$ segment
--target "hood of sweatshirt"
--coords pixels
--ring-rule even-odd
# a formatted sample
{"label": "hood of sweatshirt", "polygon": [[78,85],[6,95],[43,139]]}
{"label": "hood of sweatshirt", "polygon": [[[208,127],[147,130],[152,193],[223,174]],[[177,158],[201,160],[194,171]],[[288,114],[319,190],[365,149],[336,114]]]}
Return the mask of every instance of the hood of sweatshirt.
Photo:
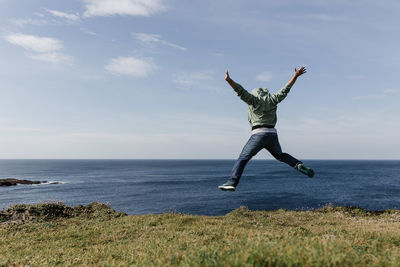
{"label": "hood of sweatshirt", "polygon": [[264,98],[269,95],[269,90],[266,88],[256,88],[251,91],[252,94],[259,97]]}

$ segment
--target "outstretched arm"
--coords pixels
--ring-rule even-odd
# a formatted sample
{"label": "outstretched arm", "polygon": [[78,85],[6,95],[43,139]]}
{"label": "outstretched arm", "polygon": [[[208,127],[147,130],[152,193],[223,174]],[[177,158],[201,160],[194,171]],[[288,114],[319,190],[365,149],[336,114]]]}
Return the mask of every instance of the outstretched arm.
{"label": "outstretched arm", "polygon": [[305,68],[306,67],[301,67],[301,68],[297,70],[295,67],[294,72],[294,73],[292,77],[287,84],[275,93],[276,94],[271,95],[272,101],[275,103],[273,104],[277,104],[280,102],[285,98],[296,81],[298,77],[307,72]]}
{"label": "outstretched arm", "polygon": [[259,101],[258,98],[251,94],[246,90],[239,84],[235,82],[230,78],[228,70],[226,70],[226,72],[225,79],[238,95],[241,99],[249,105],[255,106],[257,105]]}

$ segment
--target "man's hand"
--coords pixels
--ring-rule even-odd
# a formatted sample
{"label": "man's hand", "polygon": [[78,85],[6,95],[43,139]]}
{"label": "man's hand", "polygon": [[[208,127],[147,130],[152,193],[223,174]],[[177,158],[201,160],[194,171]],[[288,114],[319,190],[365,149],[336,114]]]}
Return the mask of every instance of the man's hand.
{"label": "man's hand", "polygon": [[228,70],[226,70],[225,80],[227,81],[231,79],[230,78]]}
{"label": "man's hand", "polygon": [[300,76],[307,72],[304,66],[301,67],[301,68],[297,70],[295,67],[294,72],[294,73],[292,77],[288,83],[289,84],[292,86],[293,86],[299,76]]}
{"label": "man's hand", "polygon": [[237,84],[230,78],[228,70],[226,70],[225,80],[229,83],[231,87],[235,89],[238,85],[239,84]]}
{"label": "man's hand", "polygon": [[307,72],[304,66],[301,67],[301,68],[297,70],[295,67],[294,71],[294,76],[298,77]]}

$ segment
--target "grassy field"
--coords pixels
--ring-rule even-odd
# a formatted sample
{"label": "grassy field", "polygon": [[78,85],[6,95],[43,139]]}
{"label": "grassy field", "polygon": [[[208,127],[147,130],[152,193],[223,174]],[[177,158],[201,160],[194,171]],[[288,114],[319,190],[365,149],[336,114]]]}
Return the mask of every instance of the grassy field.
{"label": "grassy field", "polygon": [[86,266],[400,266],[400,211],[370,212],[355,208],[329,207],[314,211],[250,211],[245,208],[240,208],[224,216],[211,217],[205,216],[196,216],[174,213],[125,216],[102,204],[94,203],[89,205],[70,208],[60,204],[18,205],[0,214],[0,266],[44,266],[48,265],[73,266],[79,265]]}

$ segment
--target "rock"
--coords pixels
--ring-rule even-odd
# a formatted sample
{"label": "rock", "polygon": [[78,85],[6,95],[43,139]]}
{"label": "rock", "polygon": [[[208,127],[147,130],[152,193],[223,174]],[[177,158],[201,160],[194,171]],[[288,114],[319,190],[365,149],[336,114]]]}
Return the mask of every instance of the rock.
{"label": "rock", "polygon": [[6,181],[0,181],[0,186],[12,186],[17,184],[15,183],[14,183]]}
{"label": "rock", "polygon": [[39,181],[21,180],[13,178],[9,178],[5,179],[0,179],[0,186],[11,186],[19,184],[40,184],[43,182]]}

